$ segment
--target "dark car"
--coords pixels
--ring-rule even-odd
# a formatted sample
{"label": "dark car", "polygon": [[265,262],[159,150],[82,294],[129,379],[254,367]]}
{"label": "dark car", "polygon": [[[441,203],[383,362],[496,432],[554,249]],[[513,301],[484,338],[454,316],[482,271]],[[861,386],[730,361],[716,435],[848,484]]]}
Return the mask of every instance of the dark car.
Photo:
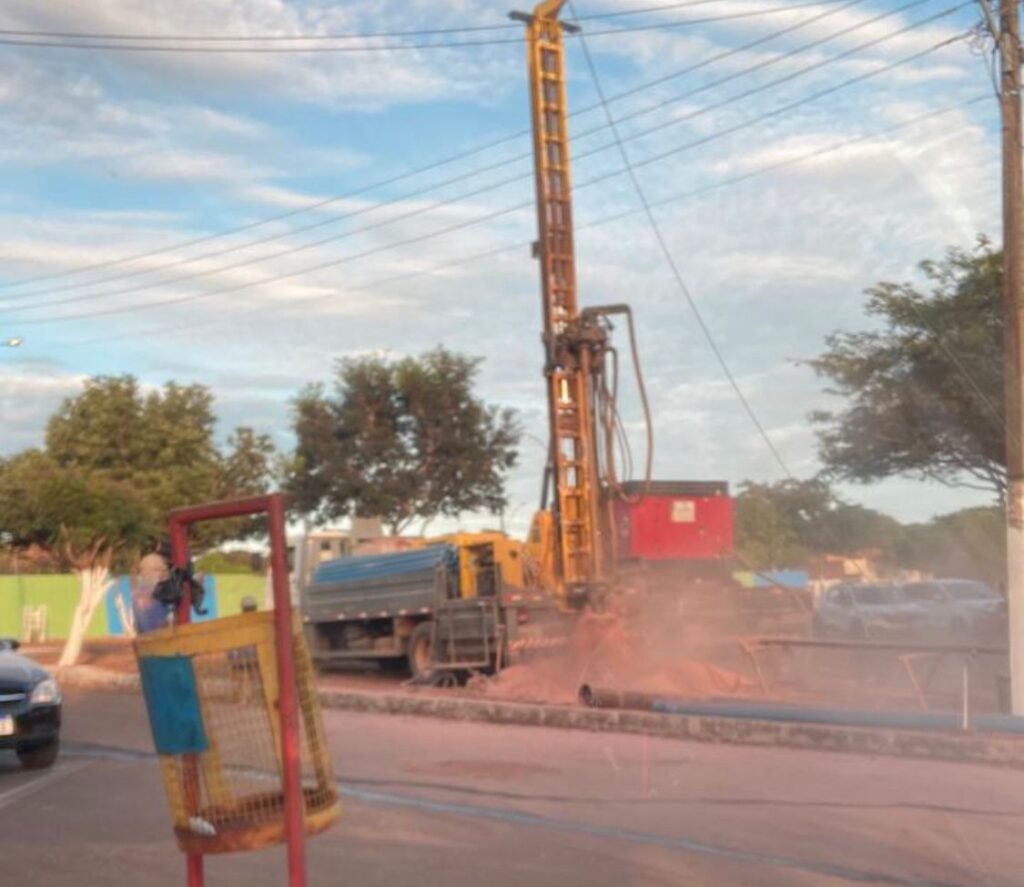
{"label": "dark car", "polygon": [[905,584],[900,591],[902,599],[916,605],[919,612],[915,622],[933,635],[942,636],[954,641],[966,642],[980,639],[1005,640],[1006,626],[1006,601],[983,582],[960,579],[937,579]]}
{"label": "dark car", "polygon": [[58,755],[62,697],[56,681],[43,669],[34,662],[16,652],[19,645],[17,641],[0,638],[0,749],[14,749],[22,765],[30,770],[51,767]]}
{"label": "dark car", "polygon": [[814,612],[814,626],[816,634],[824,636],[836,636],[857,639],[884,639],[904,634],[913,615],[913,609],[899,598],[897,586],[884,583],[848,583],[829,588],[823,595]]}

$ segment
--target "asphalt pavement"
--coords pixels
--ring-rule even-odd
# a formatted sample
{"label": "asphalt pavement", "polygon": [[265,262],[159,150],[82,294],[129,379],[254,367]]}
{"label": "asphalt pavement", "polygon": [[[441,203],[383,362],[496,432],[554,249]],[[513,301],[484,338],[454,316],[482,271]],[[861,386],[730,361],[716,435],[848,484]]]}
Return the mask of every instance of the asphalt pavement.
{"label": "asphalt pavement", "polygon": [[[328,711],[324,715],[343,800],[343,818],[331,831],[308,842],[310,884],[476,887],[595,885],[767,885],[897,884],[999,887],[1024,884],[1024,855],[1019,838],[1024,812],[1024,772],[983,766],[696,743],[631,736]],[[2,883],[64,887],[107,885],[155,887],[184,884],[184,860],[175,847],[139,695],[79,692],[66,701],[64,754],[54,769],[39,774],[20,771],[12,754],[0,752],[0,870]],[[208,858],[206,884],[284,885],[284,848]]]}

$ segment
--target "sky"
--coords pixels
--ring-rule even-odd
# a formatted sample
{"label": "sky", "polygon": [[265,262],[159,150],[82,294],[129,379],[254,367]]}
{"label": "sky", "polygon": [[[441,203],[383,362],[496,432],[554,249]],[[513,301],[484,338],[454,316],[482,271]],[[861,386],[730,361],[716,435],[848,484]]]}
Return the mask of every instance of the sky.
{"label": "sky", "polygon": [[[42,444],[47,416],[90,375],[131,373],[152,387],[170,380],[208,384],[215,393],[222,437],[240,423],[270,434],[283,450],[292,446],[289,400],[308,382],[329,380],[336,359],[359,354],[414,355],[439,345],[483,357],[478,390],[488,402],[517,408],[526,431],[519,464],[509,479],[508,526],[522,533],[537,502],[546,436],[538,277],[529,244],[535,236],[524,48],[503,4],[477,0],[357,0],[341,3],[270,0],[94,0],[85,4],[8,0],[0,6],[0,30],[177,37],[373,34],[493,26],[494,30],[363,40],[186,43],[205,52],[120,52],[99,38],[90,49],[9,45],[47,40],[8,34],[0,58],[0,337],[24,337],[18,349],[0,349],[0,456]],[[840,405],[801,361],[821,353],[828,332],[871,328],[862,291],[878,280],[915,280],[917,262],[999,232],[999,133],[987,46],[959,37],[979,21],[972,3],[808,0],[576,0],[583,36],[566,38],[581,303],[631,303],[656,426],[655,478],[774,481],[785,476],[725,376],[655,241],[607,119],[610,114],[686,286],[739,386],[792,475],[809,478],[820,469],[809,412]],[[841,489],[845,498],[915,521],[987,500],[984,495],[901,479]],[[622,409],[641,463],[644,439],[636,388],[626,382]],[[252,47],[345,46],[333,52],[224,52]],[[602,107],[579,40],[590,50],[608,109]],[[492,515],[464,515],[463,528],[495,525]],[[421,44],[455,40],[475,45],[429,49]]]}

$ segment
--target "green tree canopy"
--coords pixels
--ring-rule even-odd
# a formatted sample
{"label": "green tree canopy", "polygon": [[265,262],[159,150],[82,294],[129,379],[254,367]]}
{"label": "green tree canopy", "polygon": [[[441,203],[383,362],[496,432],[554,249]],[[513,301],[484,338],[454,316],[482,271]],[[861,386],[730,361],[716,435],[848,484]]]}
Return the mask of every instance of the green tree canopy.
{"label": "green tree canopy", "polygon": [[46,453],[31,449],[0,464],[0,524],[11,543],[25,545],[34,543],[53,552],[61,562],[71,567],[81,558],[94,558],[103,549],[112,557],[143,546],[156,530],[153,516],[142,498],[127,484],[89,475],[62,467]]}
{"label": "green tree canopy", "polygon": [[936,517],[926,523],[910,524],[895,538],[890,560],[902,567],[922,570],[939,576],[983,579],[994,587],[1002,584],[1004,576],[1006,534],[1003,511],[997,507],[972,507]]}
{"label": "green tree canopy", "polygon": [[826,338],[827,350],[809,364],[832,384],[830,391],[846,400],[843,409],[813,413],[812,418],[819,426],[819,452],[829,476],[863,483],[900,475],[989,490],[1001,497],[1005,488],[1002,360],[1001,255],[982,238],[973,252],[950,248],[942,262],[926,261],[919,265],[927,286],[882,282],[867,290],[867,312],[881,322],[878,329],[861,332],[835,332]]}
{"label": "green tree canopy", "polygon": [[[66,399],[48,422],[45,450],[30,450],[0,463],[0,527],[16,546],[34,542],[59,553],[68,545],[81,552],[94,546],[98,539],[121,551],[136,549],[164,533],[168,509],[199,501],[265,492],[269,484],[272,447],[268,438],[241,427],[231,435],[223,452],[214,441],[213,395],[204,386],[169,383],[161,389],[144,392],[134,377],[97,377],[86,382],[82,393]],[[249,525],[227,524],[197,528],[196,539],[201,546],[240,534]]]}
{"label": "green tree canopy", "polygon": [[449,516],[484,508],[497,511],[505,506],[505,476],[515,462],[519,431],[513,411],[486,404],[473,393],[480,360],[438,348],[421,356],[393,360],[372,356],[339,361],[332,390],[316,384],[304,390],[294,402],[294,429],[298,439],[289,486],[295,510],[324,521],[344,516],[381,516],[394,534],[400,532],[413,520]]}
{"label": "green tree canopy", "polygon": [[810,556],[820,554],[854,554],[873,549],[887,551],[893,539],[900,531],[900,525],[892,518],[862,506],[846,503],[836,496],[826,481],[819,479],[787,480],[775,483],[759,483],[748,481],[741,484],[735,502],[737,549],[742,560],[755,570],[802,566]]}

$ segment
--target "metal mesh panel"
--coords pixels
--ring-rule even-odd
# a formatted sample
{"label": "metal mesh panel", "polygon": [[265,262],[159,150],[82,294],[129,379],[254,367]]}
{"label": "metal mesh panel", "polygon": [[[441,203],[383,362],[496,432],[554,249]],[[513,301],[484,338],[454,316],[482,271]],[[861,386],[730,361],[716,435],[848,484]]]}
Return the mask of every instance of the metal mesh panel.
{"label": "metal mesh panel", "polygon": [[300,724],[302,784],[307,813],[334,804],[337,799],[333,770],[328,750],[321,712],[315,686],[315,673],[310,654],[301,631],[294,640],[296,678]]}
{"label": "metal mesh panel", "polygon": [[[161,767],[179,845],[190,852],[218,852],[262,846],[282,840],[284,803],[276,664],[271,613],[256,613],[227,619],[223,632],[216,632],[216,622],[173,629],[153,635],[152,651],[147,636],[137,642],[138,655],[187,655],[191,661],[207,745],[206,751],[180,755],[161,755]],[[315,687],[311,660],[301,632],[293,635],[299,716],[300,760],[307,831],[319,831],[337,816],[337,795]]]}

